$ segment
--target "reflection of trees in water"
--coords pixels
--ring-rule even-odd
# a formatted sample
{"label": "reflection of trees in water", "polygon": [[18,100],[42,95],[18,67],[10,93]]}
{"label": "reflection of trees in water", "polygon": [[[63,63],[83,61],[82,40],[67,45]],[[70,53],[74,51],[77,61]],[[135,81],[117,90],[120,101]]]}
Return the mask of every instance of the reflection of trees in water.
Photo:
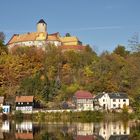
{"label": "reflection of trees in water", "polygon": [[128,140],[140,140],[140,124],[138,123],[134,123],[136,124],[132,126],[131,129],[131,133]]}

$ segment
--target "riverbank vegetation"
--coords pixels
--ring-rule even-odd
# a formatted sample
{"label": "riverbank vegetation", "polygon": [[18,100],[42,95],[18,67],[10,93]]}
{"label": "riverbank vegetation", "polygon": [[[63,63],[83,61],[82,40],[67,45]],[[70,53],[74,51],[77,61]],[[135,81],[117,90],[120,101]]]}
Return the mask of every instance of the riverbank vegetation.
{"label": "riverbank vegetation", "polygon": [[133,113],[129,114],[128,112],[127,114],[122,112],[109,112],[103,111],[105,112],[97,111],[91,111],[73,112],[74,111],[66,112],[67,111],[59,112],[41,112],[41,111],[36,113],[30,114],[24,114],[21,112],[17,112],[13,115],[10,116],[9,119],[13,119],[17,121],[19,120],[20,121],[28,119],[31,120],[39,122],[72,122],[99,122],[103,121],[107,122],[112,121],[112,122],[117,121],[121,121],[125,122],[131,120],[138,120],[137,117],[137,115]]}

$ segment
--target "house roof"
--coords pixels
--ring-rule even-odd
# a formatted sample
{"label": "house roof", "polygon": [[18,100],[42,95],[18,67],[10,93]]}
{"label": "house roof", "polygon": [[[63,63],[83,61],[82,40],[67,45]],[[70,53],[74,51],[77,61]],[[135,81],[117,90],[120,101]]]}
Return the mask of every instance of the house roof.
{"label": "house roof", "polygon": [[3,104],[4,102],[4,97],[2,96],[0,96],[0,104]]}
{"label": "house roof", "polygon": [[28,139],[33,139],[33,133],[15,133],[16,140],[17,139],[23,139],[28,140],[26,139],[30,140]]}
{"label": "house roof", "polygon": [[60,38],[60,36],[59,32],[54,33],[48,35],[55,36],[59,36]]}
{"label": "house roof", "polygon": [[48,33],[42,32],[28,32],[30,33],[22,34],[14,34],[7,44],[9,45],[9,44],[21,42],[31,41],[40,40],[46,40],[47,34]]}
{"label": "house roof", "polygon": [[111,99],[119,99],[117,98],[121,99],[128,98],[128,95],[125,93],[100,93],[93,99],[98,99],[102,97],[104,94],[108,94]]}
{"label": "house roof", "polygon": [[129,135],[111,135],[109,138],[109,140],[128,140]]}
{"label": "house roof", "polygon": [[16,98],[15,102],[33,102],[34,96],[16,96]]}
{"label": "house roof", "polygon": [[65,46],[60,46],[60,49],[65,50],[84,50],[85,48],[85,46],[79,45],[63,45]]}
{"label": "house roof", "polygon": [[41,19],[37,22],[40,23],[45,23],[46,25],[46,22],[42,19]]}
{"label": "house roof", "polygon": [[93,135],[80,135],[76,136],[75,140],[94,140],[94,139]]}
{"label": "house roof", "polygon": [[105,93],[100,93],[93,99],[98,99],[102,97],[104,94]]}
{"label": "house roof", "polygon": [[48,41],[60,41],[60,40],[57,35],[48,35],[47,40]]}
{"label": "house roof", "polygon": [[108,94],[111,99],[119,99],[117,98],[121,99],[128,98],[128,95],[125,93],[110,93]]}
{"label": "house roof", "polygon": [[90,92],[82,90],[80,90],[75,93],[75,97],[78,99],[88,99],[93,98],[92,94]]}

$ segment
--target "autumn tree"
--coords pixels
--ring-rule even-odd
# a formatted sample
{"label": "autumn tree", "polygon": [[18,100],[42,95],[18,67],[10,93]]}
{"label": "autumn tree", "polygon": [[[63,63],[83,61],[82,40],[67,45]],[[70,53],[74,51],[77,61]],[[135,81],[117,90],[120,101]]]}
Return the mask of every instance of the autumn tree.
{"label": "autumn tree", "polygon": [[134,34],[128,41],[129,44],[128,44],[132,50],[132,51],[137,52],[139,52],[140,50],[140,45],[139,38],[139,34],[137,32],[135,33]]}
{"label": "autumn tree", "polygon": [[67,34],[64,36],[69,37],[72,35],[70,33],[65,33]]}
{"label": "autumn tree", "polygon": [[3,32],[0,32],[0,55],[7,53],[8,53],[8,50],[6,46],[4,45],[5,35]]}
{"label": "autumn tree", "polygon": [[120,45],[118,45],[113,52],[118,55],[123,56],[121,57],[126,57],[129,53],[130,52],[126,50],[124,46]]}

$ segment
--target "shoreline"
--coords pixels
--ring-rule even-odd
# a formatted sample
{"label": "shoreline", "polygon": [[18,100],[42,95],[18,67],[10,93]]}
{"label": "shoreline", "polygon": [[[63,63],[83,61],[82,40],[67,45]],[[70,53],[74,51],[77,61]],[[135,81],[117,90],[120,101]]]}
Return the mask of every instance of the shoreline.
{"label": "shoreline", "polygon": [[111,113],[95,111],[91,111],[73,112],[50,112],[52,113],[46,112],[41,112],[29,114],[23,114],[23,113],[19,111],[14,114],[10,114],[6,115],[7,114],[0,115],[0,119],[4,120],[8,119],[9,120],[20,120],[29,119],[37,121],[62,121],[66,122],[70,121],[71,122],[73,121],[80,122],[78,121],[83,122],[106,121],[115,121],[119,120],[126,121],[134,119],[136,119],[136,121],[139,121],[136,114],[132,113],[117,113],[119,112]]}

